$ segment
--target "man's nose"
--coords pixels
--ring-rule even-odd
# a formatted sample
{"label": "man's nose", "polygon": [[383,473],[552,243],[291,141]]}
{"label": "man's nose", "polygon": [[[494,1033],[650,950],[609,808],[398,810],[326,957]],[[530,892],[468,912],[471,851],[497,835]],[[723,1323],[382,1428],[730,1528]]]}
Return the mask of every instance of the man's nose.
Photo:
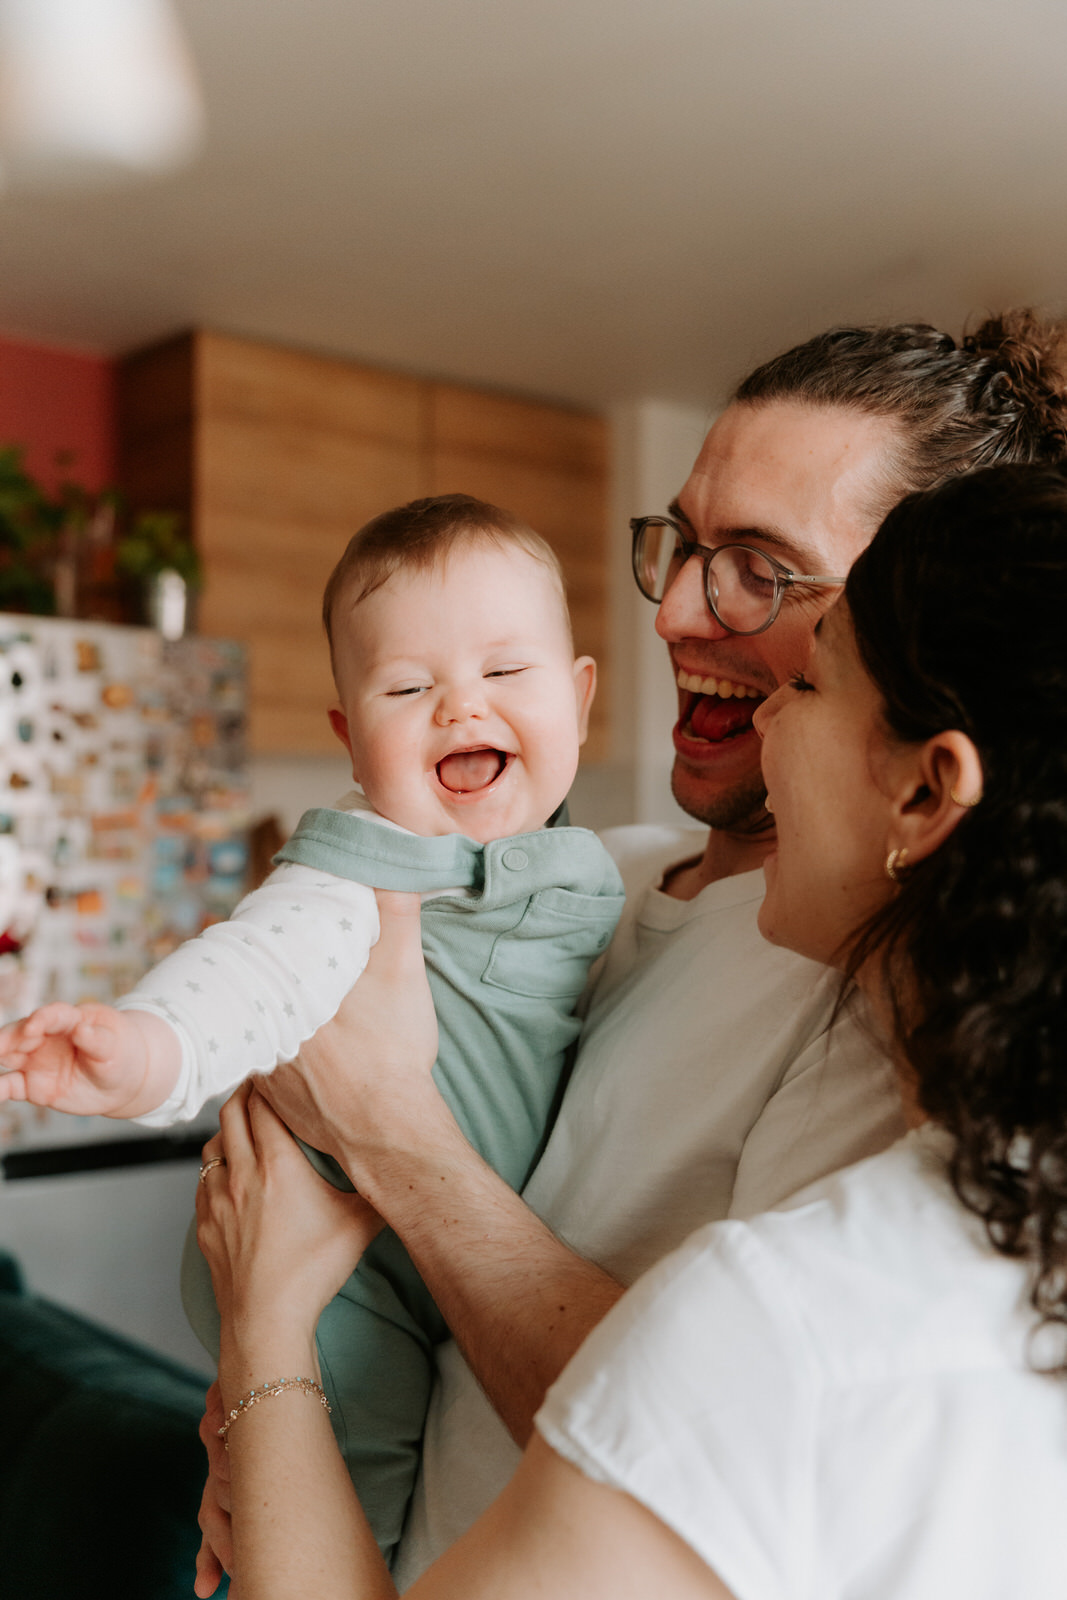
{"label": "man's nose", "polygon": [[685,562],[668,588],[657,610],[655,627],[659,635],[669,643],[686,638],[724,639],[730,636],[730,632],[715,617],[708,606],[704,590],[702,561],[695,555]]}
{"label": "man's nose", "polygon": [[479,681],[448,686],[441,692],[435,712],[435,720],[441,727],[471,719],[483,718],[487,713],[487,704],[484,691]]}

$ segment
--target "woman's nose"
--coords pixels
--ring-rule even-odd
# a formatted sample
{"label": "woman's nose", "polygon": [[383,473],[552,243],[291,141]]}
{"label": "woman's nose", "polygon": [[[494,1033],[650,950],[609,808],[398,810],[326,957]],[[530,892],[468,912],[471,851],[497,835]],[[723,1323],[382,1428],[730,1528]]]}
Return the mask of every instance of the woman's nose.
{"label": "woman's nose", "polygon": [[703,563],[695,554],[685,562],[668,588],[657,610],[655,626],[658,634],[669,643],[688,638],[700,638],[718,640],[730,637],[730,632],[715,617],[708,606],[704,590]]}
{"label": "woman's nose", "polygon": [[777,713],[782,703],[783,696],[787,694],[789,689],[789,685],[782,685],[764,701],[759,704],[753,716],[753,725],[762,741],[771,721]]}

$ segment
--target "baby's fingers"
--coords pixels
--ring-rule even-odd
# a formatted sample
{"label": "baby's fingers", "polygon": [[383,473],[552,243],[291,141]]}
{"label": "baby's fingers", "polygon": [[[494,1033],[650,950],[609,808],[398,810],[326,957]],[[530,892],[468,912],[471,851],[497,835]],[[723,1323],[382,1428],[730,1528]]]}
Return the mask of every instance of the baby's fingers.
{"label": "baby's fingers", "polygon": [[7,1101],[25,1101],[27,1097],[27,1087],[24,1074],[20,1066],[9,1056],[7,1060],[0,1059],[0,1103]]}
{"label": "baby's fingers", "polygon": [[35,1011],[29,1016],[12,1025],[12,1030],[17,1032],[17,1043],[27,1051],[46,1037],[58,1035],[71,1035],[83,1020],[83,1011],[78,1007],[65,1002],[51,1002]]}

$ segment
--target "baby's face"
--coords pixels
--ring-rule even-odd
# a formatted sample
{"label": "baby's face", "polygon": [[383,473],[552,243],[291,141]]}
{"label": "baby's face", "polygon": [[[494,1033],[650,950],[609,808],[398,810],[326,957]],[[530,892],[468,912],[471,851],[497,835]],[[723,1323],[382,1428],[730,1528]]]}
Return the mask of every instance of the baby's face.
{"label": "baby's face", "polygon": [[595,664],[587,656],[575,661],[559,590],[548,568],[520,548],[479,542],[461,545],[440,565],[426,572],[400,572],[358,604],[340,597],[333,622],[340,708],[330,712],[333,727],[351,753],[353,775],[376,810],[388,819],[424,837],[459,833],[481,842],[540,828],[565,797],[574,778],[595,684]]}

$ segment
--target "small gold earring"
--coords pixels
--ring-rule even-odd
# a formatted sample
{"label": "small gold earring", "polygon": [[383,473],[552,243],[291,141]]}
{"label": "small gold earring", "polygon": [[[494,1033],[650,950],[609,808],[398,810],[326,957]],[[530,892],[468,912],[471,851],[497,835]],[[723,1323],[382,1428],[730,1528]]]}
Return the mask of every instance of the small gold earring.
{"label": "small gold earring", "polygon": [[885,876],[895,882],[899,882],[898,871],[906,865],[908,853],[906,846],[890,851],[885,863]]}
{"label": "small gold earring", "polygon": [[954,786],[950,788],[950,797],[955,804],[965,808],[972,808],[978,806],[984,797],[981,789],[973,799],[967,800],[959,797]]}

